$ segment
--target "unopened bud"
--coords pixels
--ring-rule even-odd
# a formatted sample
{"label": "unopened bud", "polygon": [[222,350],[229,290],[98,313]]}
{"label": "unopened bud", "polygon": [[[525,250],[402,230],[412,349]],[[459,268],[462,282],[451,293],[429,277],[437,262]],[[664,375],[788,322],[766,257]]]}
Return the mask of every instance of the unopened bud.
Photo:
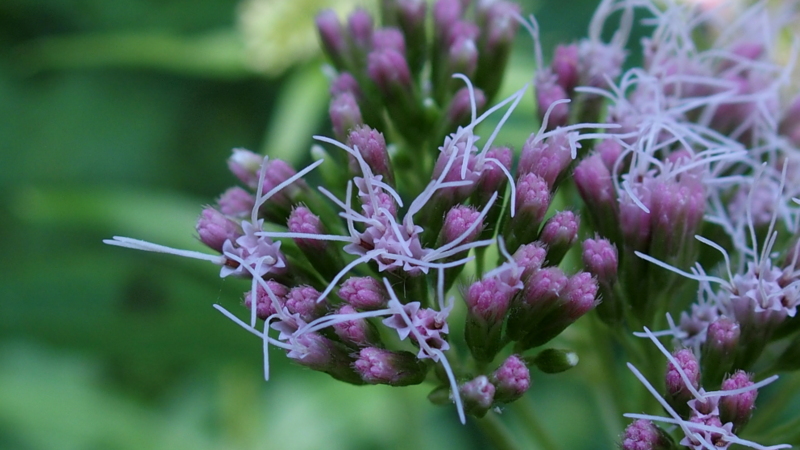
{"label": "unopened bud", "polygon": [[348,131],[363,123],[361,112],[355,97],[352,93],[346,92],[332,98],[329,109],[329,114],[335,135],[339,140],[345,141]]}
{"label": "unopened bud", "polygon": [[557,306],[559,297],[562,291],[566,287],[568,280],[567,276],[557,267],[549,267],[533,273],[524,283],[523,291],[515,297],[509,315],[506,333],[513,340],[519,340],[526,336],[528,332],[537,327],[544,316]]}
{"label": "unopened bud", "polygon": [[542,141],[535,142],[536,136],[532,135],[523,147],[518,168],[518,174],[533,173],[544,179],[553,191],[572,161],[570,140],[574,133],[562,132],[557,133]]}
{"label": "unopened bud", "polygon": [[555,49],[553,59],[551,65],[553,73],[556,75],[558,84],[566,94],[571,94],[578,82],[579,77],[578,66],[578,47],[575,43],[568,45],[558,45]]}
{"label": "unopened bud", "polygon": [[[332,327],[337,335],[343,342],[361,347],[380,344],[380,339],[379,332],[373,324],[365,319],[361,318],[335,323]],[[358,312],[352,305],[344,304],[334,314],[342,316],[352,315]]]}
{"label": "unopened bud", "polygon": [[347,44],[342,27],[334,10],[324,10],[316,16],[315,23],[325,52],[338,69],[343,69],[347,63]]}
{"label": "unopened bud", "polygon": [[264,159],[264,157],[248,150],[240,148],[234,148],[232,154],[228,159],[228,167],[235,176],[247,186],[255,190],[258,185],[258,173]]}
{"label": "unopened bud", "polygon": [[420,384],[424,381],[427,371],[427,366],[412,353],[405,351],[391,351],[374,347],[368,347],[361,350],[354,365],[356,371],[367,384],[385,384],[393,386],[404,386]]}
{"label": "unopened bud", "polygon": [[682,349],[672,354],[681,369],[679,370],[672,362],[668,362],[667,371],[665,377],[666,391],[665,397],[668,402],[682,417],[686,417],[689,411],[688,402],[694,398],[691,390],[687,387],[686,382],[681,374],[681,371],[685,374],[690,384],[695,390],[699,387],[700,375],[700,367],[696,358],[690,349]]}
{"label": "unopened bud", "polygon": [[510,403],[520,398],[530,388],[531,382],[530,372],[524,361],[516,355],[510,355],[502,364],[491,376],[492,383],[495,387],[494,401],[498,403]]}
{"label": "unopened bud", "polygon": [[251,212],[255,203],[254,197],[247,191],[239,187],[232,187],[225,191],[220,197],[217,202],[220,210],[223,214],[234,217],[247,217]]}
{"label": "unopened bud", "polygon": [[[259,319],[266,320],[270,315],[274,314],[284,306],[285,302],[285,298],[289,291],[287,287],[272,280],[267,280],[266,283],[269,292],[259,283],[256,290],[256,314]],[[253,296],[251,291],[247,291],[244,296],[244,306],[249,309],[251,308]]]}
{"label": "unopened bud", "polygon": [[542,222],[550,205],[551,199],[550,187],[542,177],[532,173],[527,173],[518,180],[516,186],[516,216],[508,221],[504,234],[509,251],[515,251],[520,245],[532,242],[538,233],[539,226]]}
{"label": "unopened bud", "polygon": [[642,419],[638,419],[629,425],[626,429],[622,437],[621,450],[670,450],[674,448],[673,441],[669,435],[659,427],[648,420]]}
{"label": "unopened bud", "polygon": [[538,240],[545,244],[547,248],[547,261],[548,265],[558,265],[561,261],[567,252],[577,240],[578,236],[578,231],[580,224],[579,217],[573,211],[559,211],[544,224],[540,233]]}
{"label": "unopened bud", "polygon": [[[732,422],[734,431],[742,428],[749,420],[755,407],[755,403],[758,393],[757,389],[753,389],[735,394],[723,396],[719,399],[720,418],[723,423]],[[723,391],[736,390],[746,388],[753,385],[751,378],[746,372],[739,370],[722,382],[721,389]]]}
{"label": "unopened bud", "polygon": [[287,293],[285,306],[290,313],[299,315],[304,322],[308,323],[324,315],[327,311],[327,300],[319,300],[320,292],[309,286],[298,286],[293,288]]}
{"label": "unopened bud", "polygon": [[370,277],[351,277],[344,282],[338,292],[338,296],[355,308],[361,310],[373,310],[382,308],[386,306],[389,300],[389,296],[383,284],[374,278]]}
{"label": "unopened bud", "polygon": [[[394,185],[394,174],[388,152],[386,142],[382,133],[374,129],[364,125],[365,126],[357,126],[348,133],[348,141],[349,145],[358,151],[374,175],[379,175],[383,177],[382,181],[390,185]],[[350,155],[350,167],[352,172],[363,176],[362,170],[358,165],[355,158]]]}
{"label": "unopened bud", "polygon": [[491,361],[502,346],[502,331],[504,319],[514,292],[510,286],[495,278],[488,278],[474,282],[464,295],[468,310],[465,329],[465,339],[472,354],[478,361]]}
{"label": "unopened bud", "polygon": [[724,316],[720,316],[709,325],[706,330],[706,338],[701,347],[701,359],[703,371],[702,370],[704,384],[709,384],[718,382],[724,374],[729,372],[735,360],[739,344],[741,331],[739,324],[735,321]]}
{"label": "unopened bud", "polygon": [[223,244],[228,240],[235,241],[241,234],[241,229],[237,223],[229,219],[214,208],[205,208],[198,219],[196,226],[196,230],[201,241],[210,248],[222,253]]}
{"label": "unopened bud", "polygon": [[459,386],[459,389],[466,413],[474,416],[480,418],[484,416],[492,406],[494,400],[495,388],[494,386],[485,375],[482,375]]}

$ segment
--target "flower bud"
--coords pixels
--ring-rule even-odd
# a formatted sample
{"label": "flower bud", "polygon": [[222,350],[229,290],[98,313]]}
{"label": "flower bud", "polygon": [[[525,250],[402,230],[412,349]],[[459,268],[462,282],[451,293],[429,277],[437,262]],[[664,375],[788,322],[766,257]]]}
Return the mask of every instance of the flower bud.
{"label": "flower bud", "polygon": [[403,34],[397,28],[383,28],[375,31],[372,38],[372,48],[376,50],[379,49],[390,49],[395,51],[402,55],[406,55],[406,47]]}
{"label": "flower bud", "polygon": [[329,114],[335,135],[339,140],[345,141],[348,131],[363,123],[361,112],[354,95],[348,91],[332,98],[329,109]]}
{"label": "flower bud", "polygon": [[523,291],[514,298],[509,315],[506,333],[513,340],[520,340],[531,330],[537,327],[544,316],[557,306],[559,296],[567,284],[568,278],[558,267],[549,267],[535,272],[525,281]]}
{"label": "flower bud", "polygon": [[[348,144],[358,151],[374,175],[379,175],[383,177],[382,181],[392,186],[394,185],[394,174],[383,134],[374,129],[364,125],[360,125],[351,130],[348,136]],[[351,172],[362,176],[362,171],[354,157],[349,154]]]}
{"label": "flower bud", "polygon": [[558,132],[543,141],[536,142],[536,135],[531,136],[523,147],[518,168],[518,174],[533,173],[545,180],[553,192],[565,170],[572,163],[570,138],[574,133]]}
{"label": "flower bud", "polygon": [[361,310],[374,310],[382,308],[386,306],[389,300],[389,296],[383,284],[371,277],[351,277],[344,282],[338,292],[338,296],[355,308]]}
{"label": "flower bud", "polygon": [[348,72],[342,72],[331,82],[330,93],[331,97],[334,98],[346,92],[350,93],[357,99],[361,97],[362,93],[357,80]]}
{"label": "flower bud", "polygon": [[566,94],[571,94],[576,86],[579,78],[578,65],[578,47],[575,43],[568,45],[558,45],[555,49],[553,59],[551,65],[553,73],[556,75],[558,84]]}
{"label": "flower bud", "polygon": [[316,16],[315,23],[324,50],[327,55],[332,61],[337,69],[343,70],[347,63],[347,57],[348,47],[342,27],[334,10],[327,9],[322,11]]}
{"label": "flower bud", "polygon": [[221,213],[215,209],[210,207],[204,209],[198,219],[196,226],[196,230],[201,241],[210,248],[222,253],[223,244],[228,240],[234,241],[242,234],[239,225],[226,217]]}
{"label": "flower bud", "polygon": [[549,184],[541,177],[532,173],[527,173],[518,180],[516,186],[516,212],[515,217],[508,221],[503,234],[509,251],[514,252],[520,245],[532,242],[538,233],[539,226],[542,222],[551,202],[551,194]]}
{"label": "flower bud", "polygon": [[560,294],[558,299],[548,314],[540,319],[539,325],[529,331],[525,337],[519,342],[517,347],[518,351],[542,345],[548,342],[557,336],[572,323],[598,305],[597,295],[598,289],[597,281],[588,272],[581,272],[570,277]]}
{"label": "flower bud", "polygon": [[500,86],[510,54],[513,41],[519,26],[517,19],[520,13],[520,6],[513,2],[498,0],[499,1],[479,3],[477,13],[477,21],[481,31],[481,35],[478,44],[479,53],[481,57],[478,64],[478,68],[475,78],[475,84],[483,89],[489,99],[495,96]]}
{"label": "flower bud", "polygon": [[346,347],[331,340],[315,332],[303,334],[291,340],[292,347],[286,356],[299,364],[315,370],[327,373],[338,380],[358,385],[364,384],[362,377],[352,369],[353,360],[350,356]]}
{"label": "flower bud", "polygon": [[396,22],[403,34],[405,38],[407,53],[406,53],[412,73],[418,73],[423,67],[426,57],[427,45],[425,20],[427,3],[423,0],[396,0],[391,2],[394,9]]}
{"label": "flower bud", "polygon": [[540,233],[538,240],[545,244],[547,249],[547,265],[555,265],[559,264],[567,252],[577,240],[580,221],[578,216],[571,211],[559,211],[544,224]]}
{"label": "flower bud", "polygon": [[298,314],[303,321],[308,323],[324,315],[327,311],[327,300],[319,300],[320,292],[309,286],[298,286],[291,289],[286,295],[286,301],[285,305],[288,311],[292,314]]}
{"label": "flower bud", "polygon": [[491,376],[491,382],[495,387],[494,402],[501,403],[510,403],[520,398],[530,387],[531,383],[530,372],[524,361],[516,355],[510,355],[502,364]]}
{"label": "flower bud", "polygon": [[702,221],[705,210],[706,201],[705,190],[701,180],[690,175],[685,175],[676,180],[669,180],[657,181],[655,186],[651,187],[650,207],[651,227],[652,233],[649,254],[654,257],[663,260],[673,257],[681,258],[688,256],[694,256],[691,250],[695,241],[694,237]]}
{"label": "flower bud", "polygon": [[265,157],[245,149],[239,148],[233,149],[232,154],[228,159],[228,166],[231,172],[243,183],[252,189],[256,189],[259,181],[258,174]]}
{"label": "flower bud", "polygon": [[552,130],[560,126],[565,126],[568,124],[570,111],[570,104],[565,102],[552,107],[554,103],[560,100],[569,99],[568,94],[564,91],[563,87],[556,83],[552,74],[545,72],[535,78],[535,90],[537,106],[537,113],[540,121],[542,121],[549,110],[550,112],[547,123],[547,130]]}
{"label": "flower bud", "polygon": [[545,349],[537,354],[535,357],[529,359],[538,369],[544,373],[551,374],[560,373],[577,366],[579,359],[578,355],[575,351],[556,349]]}
{"label": "flower bud", "polygon": [[[451,100],[446,113],[447,124],[445,129],[454,129],[458,126],[462,126],[468,124],[471,119],[471,103],[470,92],[467,87],[463,87],[456,92]],[[480,112],[484,107],[486,103],[486,98],[481,89],[474,89],[475,102],[477,111]]]}
{"label": "flower bud", "polygon": [[412,82],[410,71],[405,57],[400,53],[395,50],[388,48],[379,48],[369,53],[367,70],[369,78],[374,82],[383,95],[387,98],[411,94]]}
{"label": "flower bud", "polygon": [[616,247],[609,240],[599,237],[596,239],[587,239],[583,241],[582,246],[583,251],[582,256],[584,267],[597,278],[599,283],[611,286],[616,282],[618,274],[618,253]]}
{"label": "flower bud", "polygon": [[701,356],[703,380],[705,385],[709,385],[713,383],[717,383],[725,373],[729,372],[735,360],[741,331],[738,323],[724,316],[721,316],[708,325],[706,332],[706,338],[701,347]]}
{"label": "flower bud", "polygon": [[[270,315],[274,314],[285,305],[285,298],[289,291],[287,287],[273,280],[266,280],[265,282],[273,295],[270,295],[259,282],[256,291],[256,313],[258,318],[265,321]],[[253,295],[251,290],[244,294],[244,306],[249,309],[251,308]]]}
{"label": "flower bud", "polygon": [[520,277],[521,280],[525,281],[535,272],[539,270],[544,265],[547,255],[547,251],[541,242],[536,241],[532,243],[520,246],[512,256],[514,261],[522,270]]}
{"label": "flower bud", "polygon": [[495,388],[494,386],[485,375],[481,375],[461,385],[460,384],[459,389],[466,413],[474,416],[480,418],[484,416],[492,406],[494,400]]}
{"label": "flower bud", "polygon": [[642,419],[637,419],[626,428],[622,438],[621,450],[670,450],[674,448],[673,442],[670,436],[659,427],[648,420]]}
{"label": "flower bud", "polygon": [[483,226],[482,219],[477,226],[472,226],[481,219],[480,213],[471,207],[461,205],[457,205],[448,211],[445,217],[440,237],[440,241],[442,245],[452,242],[469,231],[465,238],[460,242],[465,243],[469,243],[475,240],[475,239],[482,230]]}
{"label": "flower bud", "polygon": [[427,373],[427,366],[412,353],[405,351],[391,351],[374,347],[366,347],[360,351],[354,365],[356,371],[367,384],[385,384],[393,386],[404,386],[420,384],[424,381]]}
{"label": "flower bud", "polygon": [[695,390],[699,387],[700,373],[700,367],[696,358],[690,349],[682,349],[672,353],[681,370],[678,369],[672,362],[668,362],[666,376],[665,375],[666,392],[665,397],[667,401],[675,410],[680,415],[685,418],[689,412],[688,401],[695,398],[681,375],[681,371],[686,375],[691,385]]}
{"label": "flower bud", "polygon": [[450,47],[448,51],[447,61],[448,73],[446,74],[448,78],[451,74],[460,73],[468,77],[473,76],[478,63],[478,51],[474,41],[472,39],[462,38],[454,42]]}
{"label": "flower bud", "polygon": [[250,215],[255,203],[254,197],[247,191],[239,187],[232,187],[225,191],[220,197],[217,202],[220,210],[223,214],[234,217],[246,217]]}
{"label": "flower bud", "polygon": [[350,39],[356,49],[362,53],[366,52],[371,48],[373,41],[373,20],[369,12],[362,8],[358,8],[352,12],[348,18],[348,31]]}
{"label": "flower bud", "polygon": [[502,346],[502,331],[504,319],[514,292],[510,286],[495,278],[488,278],[474,282],[464,295],[468,310],[465,329],[465,339],[472,354],[478,361],[491,361]]}
{"label": "flower bud", "polygon": [[[346,344],[353,344],[360,347],[364,347],[372,345],[376,345],[380,343],[380,336],[378,331],[372,323],[362,318],[335,323],[332,327],[337,336]],[[344,304],[334,314],[343,316],[356,314],[357,310],[349,304]]]}
{"label": "flower bud", "polygon": [[[719,399],[720,418],[723,423],[732,422],[734,431],[742,428],[749,420],[753,411],[758,392],[755,388],[744,392],[723,396]],[[725,391],[746,388],[753,385],[751,378],[746,372],[739,370],[722,382],[721,390]]]}
{"label": "flower bud", "polygon": [[610,173],[599,154],[594,154],[582,160],[576,167],[573,179],[578,190],[590,214],[591,221],[602,235],[610,237],[614,242],[619,234],[618,222],[619,212],[616,190]]}
{"label": "flower bud", "polygon": [[[622,154],[623,150],[622,144],[621,144],[615,139],[603,139],[596,145],[595,149],[600,156],[603,163],[609,172],[609,177],[611,171],[613,171],[615,165]],[[618,169],[623,172],[627,167],[623,165]]]}

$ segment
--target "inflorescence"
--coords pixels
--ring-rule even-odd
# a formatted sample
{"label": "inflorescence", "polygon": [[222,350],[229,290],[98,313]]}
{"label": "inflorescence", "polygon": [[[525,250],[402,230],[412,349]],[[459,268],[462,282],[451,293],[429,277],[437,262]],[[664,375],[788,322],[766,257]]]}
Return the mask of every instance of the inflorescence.
{"label": "inflorescence", "polygon": [[[630,368],[667,414],[637,413],[619,441],[622,449],[719,449],[738,444],[760,449],[788,448],[784,445],[763,446],[738,437],[753,412],[758,389],[776,379],[775,371],[800,369],[797,307],[799,300],[800,97],[791,97],[794,53],[780,64],[775,42],[792,17],[786,9],[778,16],[761,2],[726,20],[724,7],[704,10],[668,1],[660,6],[649,0],[602,0],[584,40],[554,48],[550,65],[545,65],[537,21],[506,0],[461,1],[389,0],[382,2],[380,26],[366,10],[355,10],[343,24],[333,11],[323,11],[315,19],[321,42],[331,62],[330,117],[334,137],[316,136],[312,164],[299,171],[282,161],[235,148],[227,164],[243,186],[231,188],[201,214],[196,229],[200,240],[217,254],[177,250],[129,238],[115,237],[108,244],[205,260],[220,266],[220,277],[235,276],[252,281],[241,303],[250,312],[246,318],[215,305],[226,316],[264,341],[265,377],[269,377],[269,348],[276,347],[297,363],[351,384],[409,385],[433,382],[432,403],[454,403],[462,422],[518,400],[531,387],[531,368],[553,374],[577,365],[575,352],[543,347],[586,314],[596,317],[617,340],[630,340],[642,350]],[[496,102],[514,39],[521,29],[532,36],[537,70],[531,77],[539,123],[518,151],[496,143],[501,128],[527,94],[529,85]],[[636,26],[652,31],[643,41],[642,66],[627,64],[630,31]],[[661,393],[636,366],[665,367],[665,391]],[[783,354],[764,351],[780,339],[792,341]],[[497,123],[484,140],[475,133],[487,119]],[[324,185],[314,190],[304,178],[313,170]],[[666,349],[663,337],[672,338],[673,353]],[[753,371],[771,375],[755,381]]]}

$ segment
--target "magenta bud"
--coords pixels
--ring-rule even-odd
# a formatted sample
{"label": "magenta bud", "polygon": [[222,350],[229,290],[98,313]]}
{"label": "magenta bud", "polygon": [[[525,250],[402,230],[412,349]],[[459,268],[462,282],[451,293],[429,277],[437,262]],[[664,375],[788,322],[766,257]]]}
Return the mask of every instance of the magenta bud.
{"label": "magenta bud", "polygon": [[553,191],[565,170],[572,162],[570,138],[574,133],[558,132],[543,141],[535,142],[536,135],[531,135],[522,150],[518,170],[518,174],[533,173],[544,179]]}
{"label": "magenta bud", "polygon": [[712,322],[708,326],[706,330],[706,338],[701,347],[701,359],[703,371],[703,380],[709,383],[717,382],[725,373],[729,372],[734,363],[739,345],[741,330],[739,324],[735,321],[724,316],[719,316]]}
{"label": "magenta bud", "polygon": [[[605,139],[596,144],[596,150],[599,154],[603,163],[609,172],[613,171],[615,165],[622,154],[623,150],[622,144],[615,139]],[[619,170],[625,170],[626,167],[622,166]]]}
{"label": "magenta bud", "polygon": [[459,389],[466,413],[479,418],[484,416],[491,407],[494,401],[495,387],[485,375],[480,375],[472,380],[460,385]]}
{"label": "magenta bud", "polygon": [[535,78],[536,88],[535,92],[537,105],[537,112],[539,119],[543,121],[546,114],[550,110],[547,123],[547,130],[551,130],[568,124],[570,109],[570,104],[565,102],[552,106],[556,101],[569,99],[568,94],[561,85],[557,84],[549,73],[544,76],[538,76]]}
{"label": "magenta bud", "polygon": [[[452,124],[452,129],[457,125],[463,125],[468,123],[471,119],[471,103],[470,92],[468,88],[464,87],[458,90],[454,95],[447,110],[446,115],[448,123]],[[486,98],[481,89],[475,89],[474,93],[477,112],[482,111],[486,103]]]}
{"label": "magenta bud", "polygon": [[402,55],[406,55],[406,49],[404,37],[402,33],[399,29],[389,27],[376,30],[372,38],[372,46],[373,50],[379,50],[384,49],[393,50]]}
{"label": "magenta bud", "polygon": [[669,257],[678,256],[694,243],[694,236],[702,222],[706,205],[706,195],[705,188],[701,179],[688,174],[684,174],[677,180],[665,180],[657,183],[651,190],[650,210],[652,233],[650,251],[651,256],[664,260]]}
{"label": "magenta bud", "polygon": [[[757,389],[752,389],[745,392],[723,396],[719,399],[720,418],[723,423],[732,422],[734,430],[741,429],[749,420],[755,407],[755,403],[758,393]],[[722,382],[721,391],[735,390],[749,387],[754,384],[748,374],[742,370],[738,370]]]}
{"label": "magenta bud", "polygon": [[[271,292],[272,297],[260,283],[257,286],[256,313],[258,318],[265,321],[270,315],[274,314],[285,305],[285,298],[289,291],[287,287],[272,280],[267,280],[265,283]],[[244,296],[244,306],[250,310],[252,303],[252,291],[247,291]]]}
{"label": "magenta bud", "polygon": [[374,347],[366,347],[360,351],[354,365],[356,371],[367,384],[385,384],[393,386],[400,386],[415,385],[423,382],[427,372],[427,366],[412,353],[405,351],[391,351]]}
{"label": "magenta bud", "polygon": [[227,240],[234,241],[241,235],[241,230],[238,224],[224,216],[223,214],[213,208],[208,207],[203,210],[197,222],[196,227],[200,240],[211,249],[221,252],[223,245]]}
{"label": "magenta bud", "polygon": [[577,240],[580,223],[579,217],[573,211],[559,211],[544,224],[540,233],[538,240],[545,244],[547,248],[547,261],[548,265],[558,265],[568,251]]}
{"label": "magenta bud", "polygon": [[[461,205],[457,205],[448,211],[445,217],[440,237],[442,245],[450,243],[466,234],[461,243],[468,243],[473,242],[483,228],[483,222],[480,217],[480,213],[471,207]],[[479,222],[477,226],[473,226],[475,222]]]}
{"label": "magenta bud", "polygon": [[582,258],[585,269],[596,277],[601,284],[611,286],[616,282],[618,274],[618,254],[616,246],[606,239],[597,237],[596,239],[587,239],[583,241],[582,246],[583,251]]}
{"label": "magenta bud", "polygon": [[596,40],[584,39],[578,45],[578,65],[577,69],[579,76],[578,85],[603,88],[607,88],[607,80],[614,80],[620,75],[623,63],[626,57],[626,53],[624,49],[613,44],[605,44]]}
{"label": "magenta bud", "polygon": [[330,95],[334,98],[346,92],[352,94],[354,98],[361,98],[362,93],[357,81],[353,76],[353,75],[347,72],[341,72],[333,81],[330,88]]}
{"label": "magenta bud", "polygon": [[[299,206],[294,208],[290,214],[287,222],[288,230],[294,233],[300,233],[312,235],[320,235],[325,234],[325,230],[318,216],[314,215],[306,206]],[[327,245],[325,241],[316,239],[294,238],[295,243],[301,248],[314,249],[319,251],[323,250]]]}
{"label": "magenta bud", "polygon": [[364,9],[358,7],[348,18],[348,30],[351,39],[355,46],[363,51],[366,51],[370,49],[372,44],[373,30],[373,21],[371,15]]}
{"label": "magenta bud", "polygon": [[250,193],[239,187],[232,187],[225,191],[220,197],[217,202],[220,210],[223,214],[234,217],[245,217],[250,215],[255,203],[255,199]]}
{"label": "magenta bud", "polygon": [[[619,228],[626,243],[632,250],[646,251],[650,243],[651,231],[651,223],[650,212],[646,212],[631,196],[628,192],[624,191],[620,193],[619,210]],[[632,186],[633,193],[641,204],[648,208],[651,204],[650,195],[650,190],[639,183],[637,183]]]}
{"label": "magenta bud", "polygon": [[479,2],[478,7],[478,21],[484,35],[481,39],[486,41],[485,48],[491,52],[507,51],[503,47],[509,47],[515,36],[520,23],[516,19],[520,13],[520,7],[517,3],[501,0],[488,2]]}
{"label": "magenta bud", "polygon": [[333,10],[328,9],[320,12],[316,17],[315,22],[324,50],[338,68],[344,67],[347,50],[347,44],[342,27],[336,14]]}
{"label": "magenta bud", "polygon": [[512,256],[514,261],[522,270],[520,280],[526,280],[533,273],[539,270],[544,265],[547,255],[547,251],[541,242],[535,242],[520,246]]}
{"label": "magenta bud", "polygon": [[531,382],[530,372],[524,361],[516,355],[510,355],[502,364],[491,376],[492,383],[495,387],[494,401],[500,403],[510,403],[518,399],[530,388]]}
{"label": "magenta bud", "polygon": [[327,300],[319,300],[320,292],[309,286],[296,286],[287,293],[285,306],[291,314],[298,314],[303,321],[308,323],[324,315],[327,311]]}
{"label": "magenta bud", "polygon": [[534,272],[524,283],[523,291],[514,298],[509,314],[506,333],[513,340],[520,340],[530,331],[538,327],[542,319],[559,305],[559,297],[570,279],[557,267],[549,267]]}
{"label": "magenta bud", "polygon": [[[372,345],[377,345],[380,341],[380,337],[377,329],[369,322],[363,318],[356,319],[335,323],[332,327],[337,336],[344,342],[361,347]],[[336,311],[335,315],[345,316],[359,313],[355,308],[348,304],[344,304]]]}
{"label": "magenta bud", "polygon": [[502,323],[510,302],[512,296],[514,292],[510,286],[495,278],[487,278],[473,283],[469,288],[465,297],[469,314],[486,323],[493,324]]}
{"label": "magenta bud", "polygon": [[516,185],[516,214],[507,224],[503,234],[509,251],[515,251],[520,245],[532,242],[538,233],[538,229],[543,220],[551,202],[551,194],[550,187],[544,179],[538,175],[532,173],[528,173],[521,176]]}
{"label": "magenta bud", "polygon": [[437,36],[445,36],[456,22],[460,21],[463,14],[463,8],[460,0],[437,0],[434,5],[432,14],[434,22],[434,30],[436,30]]}
{"label": "magenta bud", "polygon": [[[373,173],[373,175],[379,175],[383,177],[383,181],[390,185],[394,185],[394,175],[385,140],[383,134],[365,125],[361,126],[356,126],[348,135],[348,141],[349,145],[358,151]],[[352,172],[363,176],[362,171],[354,157],[350,156],[350,167]]]}
{"label": "magenta bud", "polygon": [[564,311],[566,318],[573,322],[588,312],[596,306],[598,302],[597,296],[598,288],[597,280],[589,272],[580,272],[570,277],[568,282],[561,295],[564,300]]}
{"label": "magenta bud", "polygon": [[625,430],[622,439],[621,450],[669,450],[673,448],[672,441],[668,434],[649,420],[639,419],[630,424]]}
{"label": "magenta bud", "polygon": [[245,149],[239,148],[234,148],[232,154],[228,159],[228,167],[235,176],[247,186],[255,190],[258,185],[258,172],[264,160],[264,157]]}
{"label": "magenta bud", "polygon": [[338,292],[338,296],[355,308],[361,310],[373,310],[382,308],[386,306],[389,300],[389,296],[383,284],[377,280],[371,277],[351,277],[344,282]]}
{"label": "magenta bud", "polygon": [[383,94],[387,96],[393,96],[402,93],[405,95],[410,95],[412,86],[412,81],[409,67],[405,58],[402,54],[392,49],[377,49],[369,53],[367,64],[367,72],[369,77]]}
{"label": "magenta bud", "polygon": [[335,136],[343,141],[347,135],[348,131],[364,123],[359,106],[354,95],[348,91],[332,98],[329,109],[329,113]]}
{"label": "magenta bud", "polygon": [[[681,372],[672,362],[668,362],[665,378],[666,389],[665,398],[676,411],[684,418],[690,411],[687,402],[695,398],[680,373]],[[700,367],[696,358],[690,349],[682,349],[673,353],[673,356],[685,375],[686,375],[690,384],[695,390],[699,387],[700,375]]]}
{"label": "magenta bud", "polygon": [[353,359],[349,354],[349,349],[343,345],[335,342],[315,332],[310,332],[302,334],[291,341],[292,349],[287,353],[287,357],[302,365],[318,371],[326,372],[336,379],[353,384],[363,384],[363,379],[352,369]]}
{"label": "magenta bud", "polygon": [[579,74],[578,69],[578,47],[575,43],[568,45],[560,45],[556,46],[551,66],[553,72],[556,76],[558,85],[562,88],[565,93],[571,93],[578,83]]}
{"label": "magenta bud", "polygon": [[478,51],[476,46],[474,40],[467,38],[459,38],[449,47],[447,59],[448,61],[448,69],[450,74],[461,73],[468,77],[472,77],[476,69],[478,61]]}
{"label": "magenta bud", "polygon": [[[263,183],[261,191],[262,196],[266,194],[282,183],[295,176],[297,173],[294,168],[284,161],[279,159],[265,159],[260,172],[263,174]],[[294,198],[302,191],[309,188],[301,178],[293,182],[279,191],[272,194],[265,206],[267,209],[277,207],[285,209],[285,213],[281,217],[282,221],[287,217]]]}

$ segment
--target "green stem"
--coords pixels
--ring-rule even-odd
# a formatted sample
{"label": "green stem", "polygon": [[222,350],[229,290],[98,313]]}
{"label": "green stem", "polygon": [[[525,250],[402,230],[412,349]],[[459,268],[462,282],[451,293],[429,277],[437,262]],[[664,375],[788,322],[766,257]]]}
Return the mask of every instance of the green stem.
{"label": "green stem", "polygon": [[497,450],[518,450],[522,448],[516,441],[508,428],[499,418],[495,413],[491,412],[483,418],[476,421],[482,432],[494,445]]}
{"label": "green stem", "polygon": [[517,413],[532,437],[540,444],[544,450],[560,450],[559,446],[550,434],[545,426],[542,425],[537,416],[530,403],[527,399],[523,398],[510,405]]}

